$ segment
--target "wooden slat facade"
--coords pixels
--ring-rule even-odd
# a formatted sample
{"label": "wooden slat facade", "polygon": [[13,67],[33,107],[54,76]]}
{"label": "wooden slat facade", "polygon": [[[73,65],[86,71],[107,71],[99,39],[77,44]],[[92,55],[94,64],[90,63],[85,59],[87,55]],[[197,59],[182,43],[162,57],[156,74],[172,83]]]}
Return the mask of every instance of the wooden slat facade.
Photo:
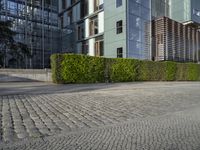
{"label": "wooden slat facade", "polygon": [[192,27],[190,26],[186,26],[180,23],[170,19],[166,17],[162,17],[153,21],[152,22],[152,54],[153,60],[157,61],[168,60],[172,61],[189,62],[198,62],[200,58],[199,53],[200,55],[200,33],[197,28]]}

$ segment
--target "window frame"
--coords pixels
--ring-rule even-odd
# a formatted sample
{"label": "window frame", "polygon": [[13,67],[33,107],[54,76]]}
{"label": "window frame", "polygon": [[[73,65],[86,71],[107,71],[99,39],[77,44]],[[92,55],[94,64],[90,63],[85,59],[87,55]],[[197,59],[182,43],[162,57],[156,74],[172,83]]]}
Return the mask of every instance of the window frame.
{"label": "window frame", "polygon": [[76,27],[77,29],[77,40],[81,40],[85,38],[85,26],[83,22],[76,25],[78,26]]}
{"label": "window frame", "polygon": [[[123,58],[123,47],[119,47],[118,49],[117,47],[117,58]],[[121,52],[120,53],[120,51],[121,51]]]}
{"label": "window frame", "polygon": [[89,35],[92,36],[97,35],[99,32],[99,23],[98,16],[93,16],[95,17],[90,18],[89,23]]}
{"label": "window frame", "polygon": [[116,0],[116,8],[121,7],[123,5],[123,1],[121,0]]}
{"label": "window frame", "polygon": [[120,34],[123,33],[123,20],[120,20],[116,22],[116,34]]}
{"label": "window frame", "polygon": [[89,41],[83,41],[82,44],[82,49],[81,53],[85,55],[88,55],[89,51]]}

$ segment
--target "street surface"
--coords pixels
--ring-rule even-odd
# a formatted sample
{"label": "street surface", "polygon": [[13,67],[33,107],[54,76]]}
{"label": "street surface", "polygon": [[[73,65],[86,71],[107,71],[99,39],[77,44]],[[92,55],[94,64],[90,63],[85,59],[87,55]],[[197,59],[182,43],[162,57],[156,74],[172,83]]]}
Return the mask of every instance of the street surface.
{"label": "street surface", "polygon": [[41,150],[52,149],[57,150],[61,149],[72,150],[151,150],[200,150],[200,82],[143,82],[127,83],[105,84],[90,84],[68,85],[57,85],[49,83],[35,82],[0,82],[0,149],[15,149],[20,150],[27,149]]}

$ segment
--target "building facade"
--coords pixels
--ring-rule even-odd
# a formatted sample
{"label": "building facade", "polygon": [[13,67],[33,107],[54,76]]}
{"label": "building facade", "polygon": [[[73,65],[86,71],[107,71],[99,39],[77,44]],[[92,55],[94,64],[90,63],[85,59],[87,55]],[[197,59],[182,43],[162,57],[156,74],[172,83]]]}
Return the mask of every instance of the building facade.
{"label": "building facade", "polygon": [[171,0],[151,0],[151,8],[152,14],[151,12],[152,16],[152,20],[156,19],[157,18],[162,17],[164,16],[169,17],[170,12],[169,1]]}
{"label": "building facade", "polygon": [[104,31],[104,4],[103,0],[81,0],[83,1],[77,0],[59,0],[59,9],[60,25],[62,29],[62,52],[67,53],[76,53],[87,54],[93,56],[103,56],[104,54],[104,35],[103,37]]}
{"label": "building facade", "polygon": [[166,17],[162,17],[152,20],[152,46],[153,52],[152,50],[153,59],[158,61],[163,60],[177,61],[186,62],[199,62],[200,60],[200,54],[199,56],[200,46],[199,33],[200,33],[199,29],[200,25],[200,1],[198,0],[170,0],[168,1],[169,7],[169,13],[168,18]]}
{"label": "building facade", "polygon": [[119,1],[114,0],[110,0],[105,2],[104,6],[105,20],[104,24],[105,28],[104,36],[105,38],[105,57],[119,57],[128,58],[147,59],[151,59],[151,44],[150,40],[151,30],[150,32],[151,26],[150,22],[151,18],[151,12],[150,8],[151,4],[150,0],[141,1],[133,0]]}
{"label": "building facade", "polygon": [[151,32],[151,9],[150,11],[151,1],[149,0],[144,0],[140,1],[136,0],[111,0],[107,1],[101,0],[85,0],[79,1],[63,0],[59,0],[59,13],[61,25],[63,31],[62,38],[63,39],[62,50],[64,52],[73,52],[87,54],[93,56],[116,57],[130,58],[147,59],[151,59],[151,40],[150,42]]}
{"label": "building facade", "polygon": [[[59,52],[64,53],[71,53],[84,54],[94,56],[116,58],[132,58],[146,60],[159,60],[198,61],[197,56],[198,48],[197,35],[200,22],[200,0],[0,0],[4,7],[0,12],[0,18],[3,20],[13,20],[14,24],[13,29],[18,33],[15,37],[15,39],[28,45],[33,55],[32,59],[27,59],[24,68],[42,68],[49,67],[49,58],[51,54]],[[158,34],[162,34],[163,44],[159,43]],[[174,20],[162,18],[166,16]],[[184,48],[180,43],[184,41]],[[180,34],[182,38],[176,38]],[[189,41],[188,37],[195,41]],[[162,33],[159,32],[163,29]]]}
{"label": "building facade", "polygon": [[[0,11],[0,20],[13,20],[13,30],[17,33],[14,38],[17,42],[21,42],[27,45],[31,51],[32,57],[26,59],[24,64],[22,64],[21,68],[43,68],[50,67],[50,55],[54,53],[59,52],[60,46],[59,42],[60,40],[60,36],[58,22],[58,5],[57,0],[0,0],[3,7]],[[10,66],[9,58],[6,62],[6,66]]]}
{"label": "building facade", "polygon": [[152,22],[152,35],[155,40],[152,47],[154,48],[153,55],[154,60],[159,61],[167,60],[171,61],[188,62],[199,62],[200,54],[200,32],[197,28],[180,23],[166,17],[162,17],[158,19],[157,19]]}
{"label": "building facade", "polygon": [[152,58],[152,43],[154,39],[151,38],[152,30],[151,25],[151,20],[163,16],[169,16],[169,4],[168,0],[111,0],[107,1],[99,0],[79,0],[75,1],[69,0],[59,0],[59,9],[60,25],[62,29],[62,52],[72,52],[91,55],[92,56],[101,56],[115,58],[117,57],[142,59],[151,60]]}
{"label": "building facade", "polygon": [[200,24],[200,1],[198,0],[171,0],[169,1],[170,9],[170,18],[174,20],[185,24],[198,25]]}

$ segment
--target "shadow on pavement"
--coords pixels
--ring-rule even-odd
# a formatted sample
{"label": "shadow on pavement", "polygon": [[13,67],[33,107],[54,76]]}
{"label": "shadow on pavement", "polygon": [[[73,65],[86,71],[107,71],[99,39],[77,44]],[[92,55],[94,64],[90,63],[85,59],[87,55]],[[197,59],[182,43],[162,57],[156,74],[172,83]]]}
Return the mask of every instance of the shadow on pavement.
{"label": "shadow on pavement", "polygon": [[4,74],[0,74],[0,85],[3,81],[3,83],[8,82],[36,82],[36,80],[24,78],[22,77],[17,77]]}
{"label": "shadow on pavement", "polygon": [[119,84],[110,83],[106,83],[88,84],[71,84],[59,85],[51,83],[39,82],[9,82],[5,83],[0,83],[0,95],[7,95],[26,94],[47,94],[64,93],[83,92],[88,92],[101,89],[106,89],[118,86]]}

